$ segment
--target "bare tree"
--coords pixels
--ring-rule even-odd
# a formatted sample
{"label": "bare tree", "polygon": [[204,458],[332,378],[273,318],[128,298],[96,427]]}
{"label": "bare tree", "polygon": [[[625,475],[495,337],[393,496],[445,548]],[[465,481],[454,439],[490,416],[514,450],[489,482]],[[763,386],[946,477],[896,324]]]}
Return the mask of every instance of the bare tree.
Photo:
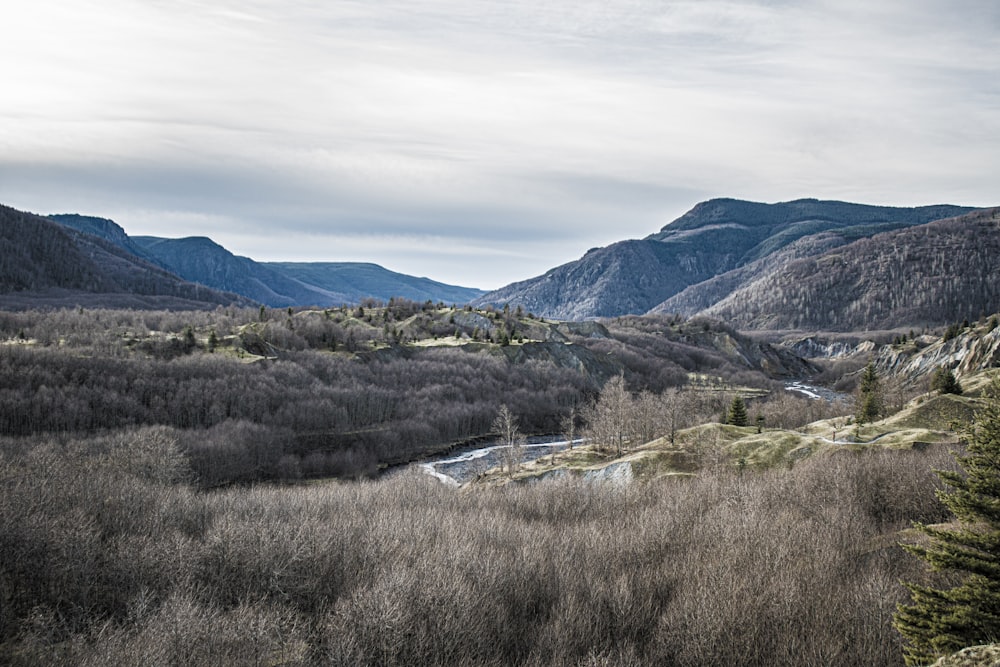
{"label": "bare tree", "polygon": [[669,388],[662,393],[659,398],[664,429],[663,435],[667,435],[671,444],[675,444],[677,430],[687,427],[691,418],[691,414],[695,407],[690,391],[685,391],[675,388]]}
{"label": "bare tree", "polygon": [[519,466],[523,447],[525,439],[518,426],[518,419],[504,403],[500,408],[493,422],[493,431],[497,436],[502,449],[500,450],[502,464],[506,469],[509,477],[513,477]]}
{"label": "bare tree", "polygon": [[617,456],[621,456],[631,438],[633,405],[633,401],[625,386],[624,377],[618,376],[608,381],[602,390],[596,402],[589,410],[589,436],[599,448],[614,452]]}
{"label": "bare tree", "polygon": [[577,420],[579,416],[578,408],[574,405],[566,416],[562,420],[560,425],[567,443],[568,448],[572,450],[577,431]]}

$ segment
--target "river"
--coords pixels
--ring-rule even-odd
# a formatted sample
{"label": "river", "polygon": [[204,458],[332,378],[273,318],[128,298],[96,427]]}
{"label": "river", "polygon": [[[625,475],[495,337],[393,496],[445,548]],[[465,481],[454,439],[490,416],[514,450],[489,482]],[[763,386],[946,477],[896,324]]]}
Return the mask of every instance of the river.
{"label": "river", "polygon": [[800,381],[787,382],[784,388],[788,391],[799,393],[813,400],[825,400],[831,403],[838,401],[847,401],[851,399],[850,395],[838,392],[827,388],[810,385]]}
{"label": "river", "polygon": [[[506,446],[494,444],[458,453],[451,453],[414,464],[424,473],[434,476],[444,483],[457,486],[474,479],[491,468],[500,466],[502,451]],[[521,462],[530,461],[567,448],[568,440],[531,441],[521,446]],[[581,440],[575,440],[575,444],[581,443]]]}

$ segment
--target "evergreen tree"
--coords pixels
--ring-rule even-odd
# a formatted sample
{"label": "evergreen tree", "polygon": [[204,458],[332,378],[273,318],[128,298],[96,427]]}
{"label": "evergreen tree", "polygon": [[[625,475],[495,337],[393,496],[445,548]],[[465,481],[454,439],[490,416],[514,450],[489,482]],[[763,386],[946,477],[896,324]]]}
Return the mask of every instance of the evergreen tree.
{"label": "evergreen tree", "polygon": [[943,394],[961,394],[963,389],[951,370],[943,366],[938,368],[932,376],[931,385],[931,390],[939,392]]}
{"label": "evergreen tree", "polygon": [[939,492],[940,499],[958,520],[952,527],[933,527],[919,524],[915,527],[929,538],[929,545],[903,545],[907,551],[926,561],[932,570],[958,575],[960,583],[951,588],[941,589],[910,583],[905,584],[911,593],[912,605],[899,605],[893,623],[907,641],[905,658],[908,665],[929,664],[940,656],[953,653],[964,647],[995,641],[1000,635],[1000,379],[996,378],[988,389],[986,406],[977,413],[974,425],[965,432],[967,443],[966,455],[956,457],[964,472],[938,471],[938,475],[952,489]]}
{"label": "evergreen tree", "polygon": [[869,362],[862,375],[857,398],[856,420],[859,425],[872,422],[882,414],[882,397],[879,379],[873,362]]}
{"label": "evergreen tree", "polygon": [[736,426],[748,426],[748,417],[745,403],[742,397],[738,395],[731,401],[727,417],[727,423]]}
{"label": "evergreen tree", "polygon": [[183,345],[185,352],[189,353],[194,350],[197,344],[195,335],[192,326],[188,326],[184,328],[183,337]]}

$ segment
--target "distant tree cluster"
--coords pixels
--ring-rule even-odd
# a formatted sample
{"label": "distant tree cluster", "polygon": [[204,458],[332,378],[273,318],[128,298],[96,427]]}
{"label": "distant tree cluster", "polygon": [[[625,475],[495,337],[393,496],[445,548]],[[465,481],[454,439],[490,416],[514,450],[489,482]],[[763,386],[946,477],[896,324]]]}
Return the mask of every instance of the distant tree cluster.
{"label": "distant tree cluster", "polygon": [[590,443],[615,456],[620,456],[629,449],[663,437],[673,443],[678,431],[706,420],[716,409],[714,397],[691,390],[672,388],[656,394],[645,390],[634,394],[627,390],[623,377],[619,376],[607,382],[595,401],[584,410],[583,416],[587,425],[583,433]]}
{"label": "distant tree cluster", "polygon": [[689,373],[710,373],[732,384],[761,387],[768,386],[769,380],[759,367],[748,366],[746,361],[725,354],[714,347],[714,337],[720,335],[726,336],[750,349],[756,345],[722,322],[702,318],[688,321],[675,315],[622,316],[606,322],[610,337],[571,336],[572,341],[600,354],[613,356],[624,366],[626,383],[633,389],[657,392],[687,384]]}

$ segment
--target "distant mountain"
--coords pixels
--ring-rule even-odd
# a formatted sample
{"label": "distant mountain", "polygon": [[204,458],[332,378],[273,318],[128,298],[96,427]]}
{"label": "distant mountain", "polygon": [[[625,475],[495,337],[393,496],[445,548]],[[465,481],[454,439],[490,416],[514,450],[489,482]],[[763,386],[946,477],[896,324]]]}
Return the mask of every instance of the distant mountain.
{"label": "distant mountain", "polygon": [[[721,319],[740,329],[800,329],[805,328],[847,331],[948,324],[1000,311],[1000,208],[981,210],[953,218],[863,238],[812,256],[764,267],[700,313]],[[669,301],[658,309],[671,308]]]}
{"label": "distant mountain", "polygon": [[248,303],[236,294],[227,294],[188,282],[102,238],[73,229],[36,215],[0,205],[0,303],[8,307],[26,307],[34,305],[71,305],[182,308]]}
{"label": "distant mountain", "polygon": [[391,271],[376,264],[347,262],[321,263],[272,262],[263,264],[275,269],[309,287],[330,295],[331,303],[356,303],[369,296],[387,302],[389,298],[397,297],[420,302],[430,301],[451,304],[465,304],[483,295],[485,290],[444,284],[425,277],[416,277]]}
{"label": "distant mountain", "polygon": [[74,214],[49,216],[61,224],[83,233],[99,237],[136,257],[149,261],[189,281],[216,289],[235,293],[257,302],[273,307],[298,306],[334,306],[357,303],[369,297],[384,301],[397,297],[422,302],[427,301],[464,304],[484,294],[483,290],[456,286],[394,272],[375,264],[346,262],[334,263],[262,263],[235,254],[205,236],[174,239],[146,236],[131,237],[113,221]]}
{"label": "distant mountain", "polygon": [[818,234],[833,233],[838,237],[817,238],[799,243],[788,256],[807,252],[889,230],[913,226],[973,211],[970,207],[942,205],[913,208],[886,207],[807,199],[775,204],[757,203],[731,199],[716,199],[702,203],[646,239],[624,241],[588,252],[579,260],[557,267],[541,276],[504,287],[472,302],[476,305],[511,303],[543,316],[562,319],[577,319],[645,313],[689,287],[768,257],[802,240]]}
{"label": "distant mountain", "polygon": [[[216,288],[235,292],[255,301],[273,307],[281,307],[297,305],[326,305],[333,302],[330,295],[320,290],[313,289],[289,277],[283,273],[246,257],[238,256],[206,237],[192,237],[172,239],[144,236],[136,236],[133,240],[146,253],[171,270],[188,280]],[[335,300],[337,304],[350,301],[347,299]]]}

